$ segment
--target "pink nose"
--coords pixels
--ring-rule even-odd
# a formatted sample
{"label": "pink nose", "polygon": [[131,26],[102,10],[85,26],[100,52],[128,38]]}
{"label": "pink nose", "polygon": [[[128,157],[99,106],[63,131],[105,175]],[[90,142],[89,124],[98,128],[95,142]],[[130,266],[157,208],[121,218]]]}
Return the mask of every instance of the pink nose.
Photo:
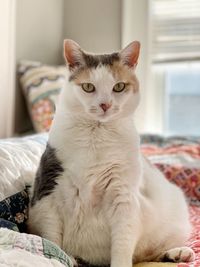
{"label": "pink nose", "polygon": [[112,104],[110,103],[102,103],[99,105],[103,110],[105,112],[110,108]]}

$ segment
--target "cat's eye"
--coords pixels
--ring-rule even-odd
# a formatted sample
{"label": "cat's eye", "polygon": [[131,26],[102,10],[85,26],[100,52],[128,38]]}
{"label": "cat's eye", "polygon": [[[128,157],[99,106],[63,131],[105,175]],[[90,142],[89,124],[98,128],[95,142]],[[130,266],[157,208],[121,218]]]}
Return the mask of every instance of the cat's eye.
{"label": "cat's eye", "polygon": [[118,82],[120,83],[115,84],[113,88],[113,91],[116,92],[121,92],[125,89],[126,85],[126,84],[122,82]]}
{"label": "cat's eye", "polygon": [[81,86],[84,91],[88,93],[91,93],[95,91],[95,86],[91,83],[82,83]]}

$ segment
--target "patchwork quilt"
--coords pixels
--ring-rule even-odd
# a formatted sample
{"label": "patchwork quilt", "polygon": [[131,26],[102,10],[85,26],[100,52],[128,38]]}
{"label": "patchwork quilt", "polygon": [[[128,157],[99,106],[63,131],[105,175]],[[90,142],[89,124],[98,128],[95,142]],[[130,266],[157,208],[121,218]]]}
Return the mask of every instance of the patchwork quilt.
{"label": "patchwork quilt", "polygon": [[[4,140],[0,140],[0,266],[22,266],[26,267],[39,266],[72,267],[72,262],[69,256],[53,243],[38,236],[26,234],[26,221],[28,217],[28,206],[29,200],[28,187],[32,182],[40,157],[45,147],[47,139],[47,134],[42,134],[21,138],[17,138]],[[196,257],[195,262],[189,263],[142,263],[133,265],[139,267],[166,267],[170,266],[183,267],[200,267],[200,138],[179,138],[181,137],[166,138],[150,135],[143,135],[141,138],[141,145],[143,154],[147,156],[151,162],[157,166],[172,183],[176,183],[184,191],[189,204],[190,216],[193,227],[193,231],[191,236],[186,245],[190,246],[195,251]],[[78,261],[80,267],[90,267],[85,262]]]}
{"label": "patchwork quilt", "polygon": [[63,266],[69,267],[73,266],[72,262],[69,256],[68,256],[57,246],[51,242],[38,236],[22,233],[17,232],[10,230],[6,228],[0,228],[0,266],[44,266],[65,267]]}

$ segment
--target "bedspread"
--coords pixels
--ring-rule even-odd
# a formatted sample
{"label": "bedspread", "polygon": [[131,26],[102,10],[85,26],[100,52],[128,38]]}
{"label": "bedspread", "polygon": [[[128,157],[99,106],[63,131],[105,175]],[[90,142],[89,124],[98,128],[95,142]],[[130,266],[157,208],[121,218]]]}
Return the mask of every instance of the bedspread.
{"label": "bedspread", "polygon": [[[187,243],[196,253],[196,260],[192,263],[182,263],[178,264],[168,263],[143,263],[134,265],[138,267],[166,267],[170,266],[183,267],[200,267],[200,138],[165,138],[157,136],[147,135],[143,135],[141,139],[143,154],[147,156],[151,162],[157,166],[164,174],[169,181],[176,184],[181,187],[185,194],[189,205],[191,221],[193,225],[193,231],[191,237]],[[39,162],[40,157],[45,148],[48,136],[44,134],[27,137],[4,140],[0,140],[0,217],[13,223],[12,229],[23,231],[23,223],[27,220],[28,199],[25,187],[33,182],[33,178]],[[58,256],[61,253],[65,260],[61,262],[52,252],[58,249],[52,244],[50,245],[52,256],[48,258],[48,253],[44,245],[45,242],[39,237],[35,237],[0,228],[0,266],[9,266],[21,260],[25,260],[24,266],[53,266],[57,267],[70,266],[71,262],[67,255],[59,251]],[[33,248],[27,250],[27,246],[23,247],[26,243],[34,245],[35,250],[38,244],[40,248],[36,254]],[[23,244],[19,242],[10,243],[11,240],[27,240]],[[20,205],[10,204],[14,200],[18,198]],[[3,221],[4,227],[8,228],[6,221]],[[80,267],[89,265],[80,264]]]}
{"label": "bedspread", "polygon": [[191,263],[181,263],[176,265],[179,267],[200,267],[200,138],[188,137],[174,137],[164,138],[159,136],[151,135],[145,135],[141,137],[142,143],[142,151],[144,155],[148,157],[150,161],[154,164],[163,172],[165,176],[169,181],[178,185],[184,192],[188,202],[189,206],[190,216],[193,227],[193,231],[191,236],[187,244],[189,246],[193,249],[196,255],[195,262]]}

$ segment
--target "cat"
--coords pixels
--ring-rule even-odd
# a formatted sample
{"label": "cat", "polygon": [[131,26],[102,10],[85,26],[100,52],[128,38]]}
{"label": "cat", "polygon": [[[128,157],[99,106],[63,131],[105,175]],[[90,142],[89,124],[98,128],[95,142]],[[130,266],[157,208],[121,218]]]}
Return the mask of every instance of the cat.
{"label": "cat", "polygon": [[140,153],[140,138],[135,128],[133,116],[139,103],[140,97],[139,83],[135,73],[140,50],[140,43],[136,41],[131,43],[121,51],[110,54],[96,55],[84,52],[77,43],[71,40],[64,40],[64,57],[66,61],[66,70],[67,76],[66,87],[62,90],[54,119],[50,130],[48,143],[45,151],[42,156],[35,180],[30,207],[28,225],[31,233],[37,234],[54,242],[70,255],[95,265],[111,265],[111,267],[131,267],[133,263],[144,261],[190,261],[194,259],[194,253],[189,247],[184,247],[184,243],[189,236],[191,229],[186,201],[180,189],[166,180],[162,174]]}

